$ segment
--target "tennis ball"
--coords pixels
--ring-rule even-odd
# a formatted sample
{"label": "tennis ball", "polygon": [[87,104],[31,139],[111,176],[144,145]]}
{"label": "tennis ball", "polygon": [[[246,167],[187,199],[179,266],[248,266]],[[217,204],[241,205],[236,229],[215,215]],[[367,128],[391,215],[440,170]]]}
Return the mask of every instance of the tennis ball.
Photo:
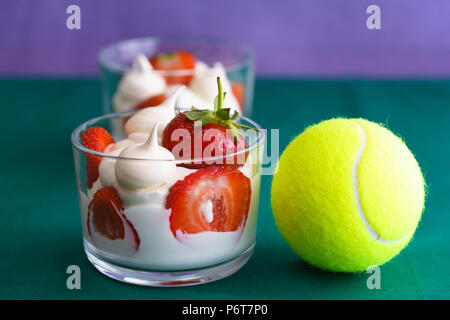
{"label": "tennis ball", "polygon": [[309,127],[292,141],[281,155],[276,173],[273,178],[271,193],[271,201],[275,221],[280,232],[292,249],[305,261],[324,270],[343,272],[355,272],[364,271],[370,266],[383,264],[399,253],[410,241],[421,217],[425,199],[425,184],[420,168],[413,155],[401,139],[382,126],[363,119],[331,119]]}

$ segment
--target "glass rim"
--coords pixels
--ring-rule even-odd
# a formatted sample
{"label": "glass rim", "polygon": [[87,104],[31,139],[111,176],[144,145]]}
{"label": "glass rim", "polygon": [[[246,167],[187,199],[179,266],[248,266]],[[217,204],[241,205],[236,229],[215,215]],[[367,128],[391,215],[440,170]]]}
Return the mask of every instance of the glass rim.
{"label": "glass rim", "polygon": [[[81,142],[81,132],[89,127],[93,126],[93,124],[103,120],[128,116],[139,112],[139,110],[134,110],[117,113],[111,113],[96,117],[82,123],[73,130],[71,134],[71,138],[72,146],[85,154],[89,154],[106,158],[118,160],[118,159],[127,160],[145,161],[156,162],[170,162],[184,164],[189,163],[198,164],[204,162],[214,161],[234,156],[254,150],[264,143],[266,134],[260,125],[254,121],[246,117],[242,116],[238,118],[247,122],[257,129],[257,138],[255,143],[235,152],[214,156],[189,159],[150,159],[140,158],[122,157],[95,151],[83,146]],[[223,164],[227,164],[226,159]]]}
{"label": "glass rim", "polygon": [[[130,70],[131,66],[122,63],[110,61],[105,57],[108,52],[121,45],[135,41],[147,41],[151,40],[164,41],[194,42],[203,43],[211,45],[222,45],[240,49],[245,55],[246,57],[235,63],[229,64],[222,64],[226,72],[229,72],[240,69],[245,65],[251,63],[254,59],[254,51],[250,46],[240,42],[229,39],[204,36],[148,36],[146,37],[140,37],[130,38],[111,43],[100,49],[97,58],[99,65],[106,68],[123,74]],[[171,76],[192,75],[195,73],[195,69],[179,69],[175,70],[153,70],[157,73],[163,76]]]}

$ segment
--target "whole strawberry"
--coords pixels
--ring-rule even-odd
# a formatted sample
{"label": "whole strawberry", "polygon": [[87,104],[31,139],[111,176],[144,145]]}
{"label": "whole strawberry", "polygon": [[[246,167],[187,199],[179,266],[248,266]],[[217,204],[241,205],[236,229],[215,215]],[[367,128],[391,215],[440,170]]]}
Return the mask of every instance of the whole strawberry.
{"label": "whole strawberry", "polygon": [[[192,107],[192,110],[180,113],[167,125],[163,133],[162,146],[171,151],[177,159],[181,159],[192,160],[180,165],[185,167],[197,169],[212,165],[224,165],[234,167],[242,166],[245,162],[248,155],[248,151],[230,156],[224,155],[235,153],[240,150],[245,149],[248,145],[243,135],[243,128],[248,129],[255,129],[233,121],[238,117],[238,113],[230,114],[231,109],[222,107],[226,93],[222,89],[220,78],[219,76],[217,79],[219,93],[214,102],[214,111],[208,110],[202,110]],[[217,157],[221,155],[225,157]]]}

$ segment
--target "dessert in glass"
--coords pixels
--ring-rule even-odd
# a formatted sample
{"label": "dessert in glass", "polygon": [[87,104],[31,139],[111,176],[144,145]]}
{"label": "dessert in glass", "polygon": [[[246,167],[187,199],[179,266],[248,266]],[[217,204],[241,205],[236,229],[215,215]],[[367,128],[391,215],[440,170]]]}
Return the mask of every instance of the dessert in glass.
{"label": "dessert in glass", "polygon": [[217,93],[215,78],[220,76],[224,90],[227,92],[226,106],[248,117],[251,113],[254,79],[254,60],[252,51],[247,46],[229,41],[222,41],[214,39],[202,38],[146,37],[127,40],[113,44],[101,50],[98,57],[102,79],[104,113],[131,111],[151,106],[158,105],[174,92],[177,86],[182,85],[186,86],[185,90],[179,96],[182,105],[193,106],[200,108],[207,108],[212,107],[210,103]]}
{"label": "dessert in glass", "polygon": [[216,280],[233,274],[248,261],[254,249],[256,232],[262,157],[265,139],[264,132],[259,125],[229,108],[225,104],[227,93],[222,90],[221,78],[216,78],[218,95],[211,102],[212,108],[204,109],[193,107],[188,111],[178,106],[178,99],[186,87],[178,86],[169,97],[159,105],[142,109],[106,115],[87,121],[73,131],[72,140],[79,198],[84,245],[87,257],[98,270],[111,278],[130,283],[153,286],[174,286],[191,285]]}

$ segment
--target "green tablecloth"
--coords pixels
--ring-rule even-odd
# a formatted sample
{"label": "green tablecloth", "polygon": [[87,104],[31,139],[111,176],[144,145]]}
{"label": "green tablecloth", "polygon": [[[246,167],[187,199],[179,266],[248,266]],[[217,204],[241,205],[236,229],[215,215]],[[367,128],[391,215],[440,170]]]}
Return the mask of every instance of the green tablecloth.
{"label": "green tablecloth", "polygon": [[[270,176],[265,176],[262,181],[257,244],[254,256],[242,270],[229,278],[201,286],[178,288],[151,288],[128,285],[109,279],[98,272],[89,264],[82,247],[81,229],[70,138],[70,133],[77,125],[101,112],[101,94],[98,80],[89,78],[63,79],[4,79],[0,79],[0,92],[2,111],[0,140],[2,148],[0,163],[1,181],[0,185],[2,222],[0,226],[0,299],[296,299],[431,299],[450,298],[450,142],[450,81],[399,81],[261,79],[256,82],[253,118],[266,128],[279,128],[282,148],[308,125],[330,117],[362,117],[387,124],[395,132],[405,138],[423,169],[429,188],[427,207],[413,241],[400,255],[381,268],[381,290],[369,290],[366,285],[368,274],[352,275],[325,273],[306,265],[291,251],[276,229],[270,207]],[[66,285],[66,267],[74,264],[81,267],[81,290],[67,290]]]}

